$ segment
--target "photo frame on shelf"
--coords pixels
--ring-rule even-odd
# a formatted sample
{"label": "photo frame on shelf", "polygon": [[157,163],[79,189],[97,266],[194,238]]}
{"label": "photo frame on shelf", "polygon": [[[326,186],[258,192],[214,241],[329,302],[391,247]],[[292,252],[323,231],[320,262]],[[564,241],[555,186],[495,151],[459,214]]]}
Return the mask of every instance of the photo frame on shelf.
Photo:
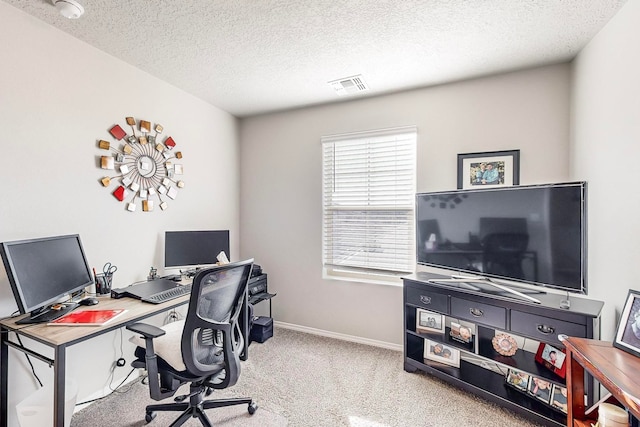
{"label": "photo frame on shelf", "polygon": [[566,366],[565,359],[566,357],[564,349],[559,349],[546,343],[540,343],[534,359],[537,363],[541,364],[562,378],[565,378],[566,372]]}
{"label": "photo frame on shelf", "polygon": [[528,386],[527,390],[528,394],[545,403],[550,405],[551,394],[552,390],[552,386],[551,382],[539,377],[531,376]]}
{"label": "photo frame on shelf", "polygon": [[567,391],[566,387],[563,387],[553,383],[551,396],[550,405],[554,408],[567,415],[567,407],[568,403],[567,396]]}
{"label": "photo frame on shelf", "polygon": [[447,317],[446,320],[446,326],[445,331],[448,331],[447,342],[457,347],[459,347],[469,351],[475,351],[476,343],[476,336],[477,332],[475,324],[457,319],[451,319]]}
{"label": "photo frame on shelf", "polygon": [[508,369],[505,378],[506,384],[516,389],[525,393],[526,393],[532,376],[524,372],[514,369]]}
{"label": "photo frame on shelf", "polygon": [[472,344],[474,340],[475,332],[475,325],[470,323],[464,322],[451,321],[450,336],[453,340],[457,341],[464,344]]}
{"label": "photo frame on shelf", "polygon": [[424,347],[424,359],[438,362],[458,368],[460,367],[460,351],[454,347],[438,342],[429,340],[425,340]]}
{"label": "photo frame on shelf", "polygon": [[458,154],[457,163],[457,189],[463,189],[501,187],[510,186],[519,184],[520,155],[520,150],[505,150],[501,151],[470,153]]}
{"label": "photo frame on shelf", "polygon": [[505,333],[497,333],[492,339],[492,345],[495,351],[499,354],[503,356],[514,356],[518,349],[518,345],[516,339],[510,335]]}
{"label": "photo frame on shelf", "polygon": [[443,315],[438,313],[433,312],[419,308],[416,308],[416,333],[427,333],[429,332],[444,333],[444,322]]}
{"label": "photo frame on shelf", "polygon": [[630,289],[628,293],[620,319],[618,323],[616,335],[613,343],[614,347],[618,348],[634,355],[640,357],[640,292]]}

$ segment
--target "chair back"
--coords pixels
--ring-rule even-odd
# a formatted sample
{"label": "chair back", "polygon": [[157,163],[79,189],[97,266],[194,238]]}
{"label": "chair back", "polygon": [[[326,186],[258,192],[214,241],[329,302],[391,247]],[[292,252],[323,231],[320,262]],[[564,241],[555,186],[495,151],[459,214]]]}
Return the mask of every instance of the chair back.
{"label": "chair back", "polygon": [[247,297],[247,284],[250,277],[253,259],[204,269],[197,273],[193,280],[189,306],[182,335],[181,347],[183,360],[187,369],[190,374],[202,377],[223,371],[225,372],[216,378],[216,388],[224,388],[235,384],[240,374],[240,354],[243,349],[245,336],[239,319],[243,304]]}

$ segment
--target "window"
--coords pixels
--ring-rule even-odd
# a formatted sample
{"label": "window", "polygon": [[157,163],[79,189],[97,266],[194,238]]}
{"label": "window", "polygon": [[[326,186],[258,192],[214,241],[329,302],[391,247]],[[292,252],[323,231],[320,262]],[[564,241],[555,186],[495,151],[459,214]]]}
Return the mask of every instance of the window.
{"label": "window", "polygon": [[322,137],[323,151],[323,261],[325,277],[387,281],[391,278],[414,271],[415,262],[414,241],[414,227],[416,140],[417,131],[415,127],[404,127],[384,130]]}

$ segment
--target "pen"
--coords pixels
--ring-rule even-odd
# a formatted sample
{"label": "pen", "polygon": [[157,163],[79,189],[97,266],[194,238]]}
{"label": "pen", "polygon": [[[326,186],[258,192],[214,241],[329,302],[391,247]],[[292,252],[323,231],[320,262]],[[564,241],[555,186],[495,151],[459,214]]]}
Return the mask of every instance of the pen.
{"label": "pen", "polygon": [[95,267],[93,267],[94,281],[96,293],[100,293],[99,290],[99,285],[97,280],[97,276],[96,272]]}

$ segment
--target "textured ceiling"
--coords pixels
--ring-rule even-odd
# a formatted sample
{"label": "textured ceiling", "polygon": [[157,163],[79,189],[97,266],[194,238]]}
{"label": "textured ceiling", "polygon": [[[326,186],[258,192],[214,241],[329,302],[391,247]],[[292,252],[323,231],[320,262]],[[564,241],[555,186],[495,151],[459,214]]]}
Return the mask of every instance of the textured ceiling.
{"label": "textured ceiling", "polygon": [[574,57],[624,4],[626,0],[228,0],[79,0],[86,13],[78,20],[68,20],[60,16],[50,0],[2,0],[106,52],[239,117],[342,100],[326,82],[361,73],[371,90],[354,96],[368,96],[443,83],[487,74],[567,61]]}

